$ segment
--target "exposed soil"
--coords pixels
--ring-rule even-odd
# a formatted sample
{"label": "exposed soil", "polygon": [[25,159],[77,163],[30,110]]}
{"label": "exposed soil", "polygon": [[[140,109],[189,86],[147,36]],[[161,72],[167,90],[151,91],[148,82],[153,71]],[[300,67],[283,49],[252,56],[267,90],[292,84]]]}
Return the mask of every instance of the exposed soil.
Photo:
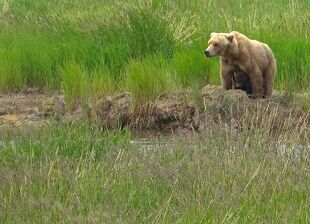
{"label": "exposed soil", "polygon": [[289,106],[284,97],[279,94],[269,99],[261,99],[257,100],[249,99],[245,92],[238,90],[231,90],[227,91],[217,86],[212,86],[208,85],[202,89],[201,94],[198,98],[193,96],[190,90],[185,90],[172,94],[164,94],[158,97],[155,101],[143,105],[135,106],[133,102],[133,98],[131,93],[121,93],[114,96],[108,96],[100,99],[93,105],[89,105],[86,111],[81,108],[75,111],[69,113],[66,109],[63,96],[58,94],[52,94],[48,95],[29,90],[16,94],[4,95],[0,95],[0,128],[27,125],[41,125],[56,120],[64,122],[81,119],[81,112],[86,116],[83,117],[100,124],[110,129],[120,128],[126,126],[133,130],[155,130],[169,132],[188,130],[197,130],[209,128],[213,128],[219,122],[228,124],[238,129],[267,125],[268,131],[277,130],[288,130],[289,128],[302,126],[308,128],[310,123],[308,114],[305,113],[296,106]]}
{"label": "exposed soil", "polygon": [[302,126],[304,130],[309,129],[310,120],[308,114],[304,113],[298,106],[288,102],[285,96],[279,94],[268,99],[250,99],[244,91],[238,90],[231,90],[227,91],[220,87],[208,85],[202,89],[200,98],[194,101],[191,91],[185,90],[178,93],[168,95],[164,94],[160,96],[153,102],[135,107],[132,103],[132,95],[129,93],[124,93],[113,96],[106,97],[99,100],[93,108],[97,118],[109,128],[128,126],[133,130],[153,130],[173,132],[177,131],[209,129],[215,128],[220,123],[225,123],[236,129],[252,129],[258,127],[262,127],[268,132],[288,131],[292,128],[298,128]]}
{"label": "exposed soil", "polygon": [[0,95],[0,128],[21,126],[24,125],[41,125],[47,123],[53,119],[58,118],[66,114],[64,101],[63,96],[55,94],[48,95],[40,93],[36,91],[24,91],[20,93],[4,95]]}

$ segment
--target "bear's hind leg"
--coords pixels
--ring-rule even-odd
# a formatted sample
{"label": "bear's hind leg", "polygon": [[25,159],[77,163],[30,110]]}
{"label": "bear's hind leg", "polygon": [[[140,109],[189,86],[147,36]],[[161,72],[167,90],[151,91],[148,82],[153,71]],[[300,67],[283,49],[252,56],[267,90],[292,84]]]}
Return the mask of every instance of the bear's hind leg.
{"label": "bear's hind leg", "polygon": [[273,89],[274,81],[276,70],[276,62],[274,61],[273,60],[270,64],[270,65],[265,72],[263,76],[264,76],[264,94],[266,97],[270,97],[272,94]]}

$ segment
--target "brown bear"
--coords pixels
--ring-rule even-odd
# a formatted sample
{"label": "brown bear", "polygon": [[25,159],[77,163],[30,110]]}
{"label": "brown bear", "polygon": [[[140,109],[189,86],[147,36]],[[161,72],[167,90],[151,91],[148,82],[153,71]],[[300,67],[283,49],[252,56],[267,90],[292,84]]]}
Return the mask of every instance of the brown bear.
{"label": "brown bear", "polygon": [[276,61],[272,51],[267,44],[255,40],[251,40],[239,32],[234,31],[230,33],[212,33],[207,48],[204,53],[208,57],[220,56],[222,85],[224,89],[232,89],[233,81],[233,75],[236,74],[242,73],[248,76],[250,83],[252,96],[255,98],[262,97],[268,97],[272,95],[274,81],[276,70]]}

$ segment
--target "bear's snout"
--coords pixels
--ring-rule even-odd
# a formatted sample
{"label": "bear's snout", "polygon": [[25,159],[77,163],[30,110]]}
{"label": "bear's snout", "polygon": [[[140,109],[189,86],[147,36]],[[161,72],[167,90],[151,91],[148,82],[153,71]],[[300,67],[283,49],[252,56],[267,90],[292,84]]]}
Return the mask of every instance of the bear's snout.
{"label": "bear's snout", "polygon": [[206,57],[210,57],[210,51],[209,50],[205,50],[204,53]]}

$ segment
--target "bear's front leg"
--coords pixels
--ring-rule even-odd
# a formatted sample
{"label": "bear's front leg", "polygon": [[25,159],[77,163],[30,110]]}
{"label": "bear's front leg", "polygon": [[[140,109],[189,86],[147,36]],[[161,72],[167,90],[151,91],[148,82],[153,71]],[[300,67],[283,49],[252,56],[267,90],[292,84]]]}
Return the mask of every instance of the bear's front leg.
{"label": "bear's front leg", "polygon": [[232,79],[233,71],[231,70],[227,70],[222,67],[221,69],[221,73],[222,85],[225,90],[233,89],[232,88]]}

